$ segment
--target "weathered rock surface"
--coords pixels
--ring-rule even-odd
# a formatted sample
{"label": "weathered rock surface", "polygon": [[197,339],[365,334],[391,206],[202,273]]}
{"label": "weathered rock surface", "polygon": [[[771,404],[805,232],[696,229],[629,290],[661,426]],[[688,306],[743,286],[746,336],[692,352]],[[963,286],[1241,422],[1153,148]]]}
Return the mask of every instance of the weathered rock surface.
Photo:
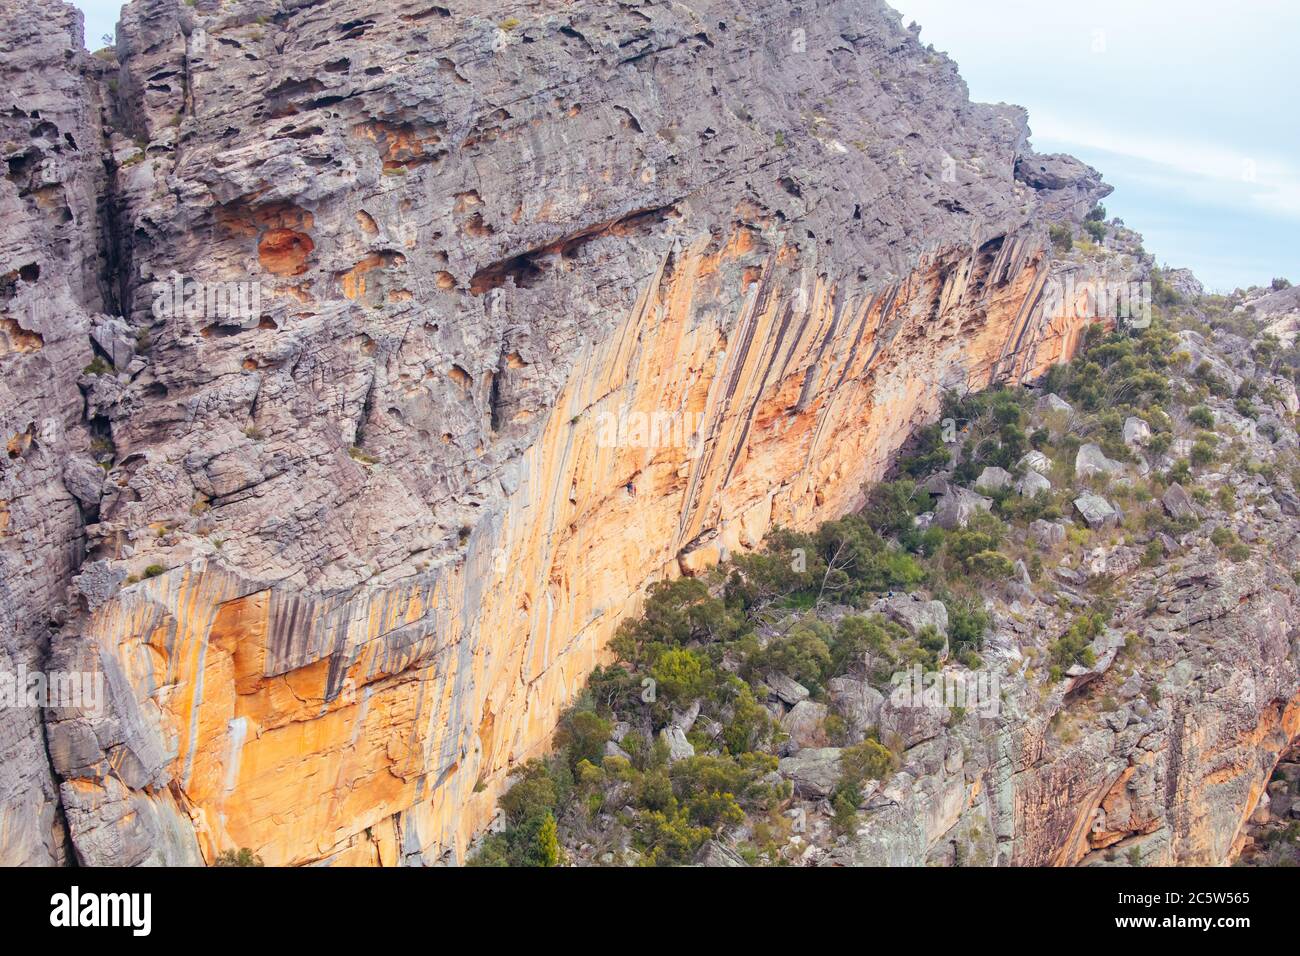
{"label": "weathered rock surface", "polygon": [[941,527],[949,530],[966,526],[978,511],[989,511],[993,500],[970,490],[957,486],[950,486],[948,491],[940,500],[934,512],[934,523]]}
{"label": "weathered rock surface", "polygon": [[[1099,639],[1096,664],[1061,682],[1044,701],[1037,687],[1011,677],[1001,683],[1004,700],[996,717],[970,715],[942,727],[940,708],[912,708],[914,732],[899,769],[870,808],[858,833],[821,862],[828,864],[919,865],[928,863],[1081,865],[1220,865],[1231,860],[1248,834],[1245,824],[1268,811],[1259,811],[1274,766],[1300,731],[1300,675],[1295,664],[1294,583],[1278,566],[1258,562],[1232,563],[1201,552],[1188,564],[1204,570],[1173,579],[1161,569],[1136,571],[1130,596],[1118,611],[1117,624],[1138,634],[1142,651],[1123,650],[1125,640],[1118,630]],[[782,766],[811,780],[819,763],[805,750],[802,762]],[[1151,617],[1141,604],[1147,594],[1180,611]],[[1278,546],[1293,555],[1293,540]]]}
{"label": "weathered rock surface", "polygon": [[[82,371],[92,362],[91,328],[114,305],[104,271],[113,254],[100,231],[100,208],[108,189],[101,154],[100,65],[82,49],[81,15],[70,6],[0,2],[0,75],[5,89],[0,134],[7,174],[0,179],[0,406],[0,634],[0,673],[41,672],[53,633],[68,619],[68,585],[85,552],[85,525],[96,519],[103,476],[91,449],[104,440],[105,422],[85,418],[82,389],[96,380]],[[8,706],[0,714],[0,865],[58,864],[70,858],[56,780],[50,769],[39,709]]]}
{"label": "weathered rock surface", "polygon": [[1124,463],[1109,459],[1098,445],[1091,443],[1085,443],[1079,449],[1076,455],[1075,468],[1076,476],[1081,479],[1095,476],[1114,477],[1124,474]]}
{"label": "weathered rock surface", "polygon": [[1121,519],[1121,514],[1109,501],[1102,496],[1090,493],[1086,493],[1074,499],[1074,507],[1089,527],[1096,528],[1110,527],[1118,523]]}
{"label": "weathered rock surface", "polygon": [[[491,814],[510,767],[543,749],[557,716],[649,582],[756,544],[773,523],[802,529],[851,508],[912,429],[938,412],[942,389],[1032,378],[1074,349],[1084,322],[1042,315],[1049,221],[1087,209],[1108,190],[1085,165],[1029,152],[1024,111],[970,103],[952,62],[926,50],[883,2],[648,4],[634,8],[586,2],[535,10],[506,30],[476,4],[335,0],[260,10],[137,0],[124,7],[114,62],[79,53],[80,15],[54,0],[1,0],[7,176],[1,184],[0,423],[9,453],[0,465],[1,663],[92,670],[106,681],[103,711],[6,712],[0,737],[1,861],[125,863],[209,861],[225,848],[250,847],[269,864],[454,862]],[[181,280],[233,291],[258,307],[237,315],[210,296],[196,308],[168,307],[160,292]]]}

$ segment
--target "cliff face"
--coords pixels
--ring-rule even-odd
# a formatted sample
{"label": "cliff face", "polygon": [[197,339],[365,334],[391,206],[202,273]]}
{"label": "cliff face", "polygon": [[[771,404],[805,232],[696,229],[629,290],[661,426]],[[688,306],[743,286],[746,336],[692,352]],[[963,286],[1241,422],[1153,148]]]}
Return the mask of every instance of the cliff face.
{"label": "cliff face", "polygon": [[[773,524],[804,527],[851,508],[913,427],[936,413],[941,389],[1032,377],[1073,350],[1079,322],[1043,318],[1048,221],[1082,213],[1108,190],[1086,166],[1028,152],[1022,111],[970,103],[952,62],[923,48],[882,2],[747,3],[511,5],[329,2],[239,6],[136,0],[124,10],[114,62],[77,52],[78,16],[57,2],[4,3],[6,180],[0,414],[9,451],[0,474],[0,552],[7,592],[0,627],[5,664],[103,674],[104,706],[4,715],[3,862],[172,863],[210,860],[224,848],[250,846],[269,864],[455,861],[491,813],[510,766],[544,748],[555,720],[650,581],[703,568],[727,551],[753,546]],[[249,309],[176,305],[161,294],[180,282],[222,284]]]}

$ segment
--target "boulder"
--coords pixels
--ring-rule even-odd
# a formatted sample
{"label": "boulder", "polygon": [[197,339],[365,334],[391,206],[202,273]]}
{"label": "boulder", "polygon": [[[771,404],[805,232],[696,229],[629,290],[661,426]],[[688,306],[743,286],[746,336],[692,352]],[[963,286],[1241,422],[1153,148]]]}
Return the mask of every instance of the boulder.
{"label": "boulder", "polygon": [[1013,477],[1007,470],[994,466],[987,466],[981,473],[975,483],[977,489],[986,492],[997,492],[1011,485]]}
{"label": "boulder", "polygon": [[789,736],[790,742],[795,750],[809,747],[823,747],[828,744],[823,725],[828,713],[826,705],[807,700],[803,700],[796,704],[781,720],[781,727]]}
{"label": "boulder", "polygon": [[1144,446],[1151,437],[1151,430],[1146,421],[1130,415],[1124,422],[1122,432],[1124,442],[1131,447]]}
{"label": "boulder", "polygon": [[136,353],[136,340],[132,329],[124,319],[115,316],[101,315],[96,320],[91,330],[91,337],[94,341],[107,356],[115,369],[124,370],[129,366]]}
{"label": "boulder", "polygon": [[1199,516],[1199,510],[1190,496],[1182,486],[1175,482],[1168,486],[1161,498],[1162,505],[1172,519],[1179,520],[1187,516],[1194,517]]}
{"label": "boulder", "polygon": [[809,690],[785,674],[773,673],[766,676],[765,683],[773,695],[785,703],[792,706],[809,697]]}
{"label": "boulder", "polygon": [[782,758],[778,761],[778,770],[782,776],[792,781],[797,795],[806,799],[819,799],[828,797],[835,789],[840,780],[840,748],[804,748],[794,755]]}
{"label": "boulder", "polygon": [[1095,529],[1116,526],[1122,519],[1122,513],[1108,502],[1104,497],[1090,493],[1085,493],[1074,500],[1074,506],[1083,519],[1090,527]]}
{"label": "boulder", "polygon": [[938,473],[930,476],[920,483],[919,488],[924,491],[932,495],[940,496],[945,495],[949,492],[950,486],[950,475],[943,473]]}
{"label": "boulder", "polygon": [[666,743],[668,747],[668,757],[669,763],[695,756],[695,751],[693,746],[687,739],[685,734],[679,727],[669,726],[660,731],[660,736]]}
{"label": "boulder", "polygon": [[1031,450],[1021,457],[1019,463],[1027,469],[1046,475],[1050,473],[1052,466],[1052,462],[1043,452],[1035,450]]}
{"label": "boulder", "polygon": [[914,594],[898,594],[879,599],[869,607],[872,612],[879,613],[901,625],[914,637],[926,625],[932,625],[942,634],[947,635],[948,617],[946,606],[942,602],[935,600],[926,600]]}
{"label": "boulder", "polygon": [[1124,465],[1120,462],[1111,459],[1106,456],[1098,445],[1091,443],[1086,443],[1080,447],[1076,456],[1075,467],[1076,476],[1081,479],[1095,476],[1114,477],[1124,474]]}
{"label": "boulder", "polygon": [[945,706],[931,706],[909,701],[895,701],[892,696],[885,699],[880,716],[881,739],[886,741],[896,737],[899,746],[905,750],[937,736],[941,732],[946,711]]}
{"label": "boulder", "polygon": [[863,736],[870,728],[878,726],[884,695],[864,681],[849,677],[838,677],[828,681],[827,688],[834,710],[844,718],[855,738]]}
{"label": "boulder", "polygon": [[1188,372],[1194,372],[1204,364],[1211,373],[1224,381],[1230,393],[1235,394],[1243,382],[1243,377],[1235,371],[1213,351],[1209,350],[1203,336],[1192,330],[1180,330],[1177,335],[1181,342],[1180,351],[1187,353],[1189,359],[1185,367]]}
{"label": "boulder", "polygon": [[992,505],[992,500],[967,489],[954,486],[942,497],[935,510],[933,523],[947,530],[964,527],[978,510],[989,511]]}
{"label": "boulder", "polygon": [[1016,484],[1015,489],[1018,494],[1024,497],[1032,497],[1041,492],[1049,492],[1052,487],[1050,480],[1037,471],[1031,469],[1026,471],[1024,475]]}
{"label": "boulder", "polygon": [[1017,559],[1014,564],[1013,568],[1014,574],[1014,580],[1027,589],[1032,587],[1032,579],[1029,573],[1028,569],[1023,560]]}
{"label": "boulder", "polygon": [[82,505],[88,508],[97,508],[100,501],[106,476],[102,468],[88,456],[75,454],[68,456],[63,463],[62,473],[64,486],[75,496]]}
{"label": "boulder", "polygon": [[1050,411],[1072,412],[1072,406],[1067,402],[1054,393],[1049,393],[1040,398],[1037,403],[1038,407]]}
{"label": "boulder", "polygon": [[1187,268],[1166,268],[1161,271],[1161,277],[1164,283],[1181,299],[1185,301],[1197,299],[1204,294],[1204,288],[1191,269]]}
{"label": "boulder", "polygon": [[604,752],[604,756],[609,757],[618,757],[626,760],[631,761],[631,756],[627,751],[623,750],[619,744],[612,740],[605,741]]}
{"label": "boulder", "polygon": [[709,840],[699,850],[694,860],[694,865],[700,867],[744,867],[749,866],[738,853],[715,840]]}
{"label": "boulder", "polygon": [[685,711],[672,710],[670,722],[674,726],[679,728],[685,733],[689,733],[700,713],[701,703],[697,698]]}

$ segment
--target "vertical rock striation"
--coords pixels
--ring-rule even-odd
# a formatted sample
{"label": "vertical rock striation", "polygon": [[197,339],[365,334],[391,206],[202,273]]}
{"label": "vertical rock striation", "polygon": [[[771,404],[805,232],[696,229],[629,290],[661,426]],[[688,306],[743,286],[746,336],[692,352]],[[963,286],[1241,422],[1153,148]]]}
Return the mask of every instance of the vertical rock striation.
{"label": "vertical rock striation", "polygon": [[[97,65],[83,50],[81,14],[68,5],[43,4],[32,14],[27,3],[9,0],[0,4],[0,77],[5,91],[0,107],[0,136],[5,164],[0,182],[0,492],[0,671],[14,679],[43,670],[53,632],[68,618],[68,586],[85,553],[84,524],[95,516],[103,474],[90,454],[100,423],[86,417],[82,391],[83,369],[93,360],[92,339],[108,337],[118,321],[108,317],[110,293],[103,284],[107,257],[102,212],[109,186],[101,158],[100,90]],[[0,863],[49,864],[66,860],[66,836],[38,709],[6,705],[0,721]]]}

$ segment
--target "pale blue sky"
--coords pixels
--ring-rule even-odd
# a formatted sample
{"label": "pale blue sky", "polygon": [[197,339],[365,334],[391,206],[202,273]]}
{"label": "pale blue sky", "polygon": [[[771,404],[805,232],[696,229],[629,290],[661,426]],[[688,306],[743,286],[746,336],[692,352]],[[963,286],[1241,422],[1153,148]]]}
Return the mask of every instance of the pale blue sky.
{"label": "pale blue sky", "polygon": [[1208,288],[1228,290],[1285,275],[1300,283],[1300,127],[1296,117],[1300,75],[1300,2],[1286,0],[1112,0],[1066,3],[1020,0],[888,0],[908,20],[921,24],[921,39],[955,59],[976,100],[1017,103],[1029,109],[1034,148],[1044,152],[1069,152],[1097,167],[1116,191],[1106,200],[1107,209],[1144,234],[1146,248],[1164,262],[1193,268]]}
{"label": "pale blue sky", "polygon": [[[1116,189],[1105,205],[1146,236],[1146,248],[1171,265],[1192,267],[1208,287],[1224,291],[1285,275],[1300,283],[1300,125],[1296,117],[1300,82],[1300,3],[1295,0],[1237,0],[1228,8],[1219,0],[1089,0],[1088,4],[1020,0],[890,0],[894,7],[922,26],[921,39],[954,57],[976,100],[1017,103],[1029,108],[1034,147],[1043,152],[1067,151],[1096,166]],[[102,35],[114,33],[119,0],[75,0],[86,15],[87,46],[97,49]]]}

